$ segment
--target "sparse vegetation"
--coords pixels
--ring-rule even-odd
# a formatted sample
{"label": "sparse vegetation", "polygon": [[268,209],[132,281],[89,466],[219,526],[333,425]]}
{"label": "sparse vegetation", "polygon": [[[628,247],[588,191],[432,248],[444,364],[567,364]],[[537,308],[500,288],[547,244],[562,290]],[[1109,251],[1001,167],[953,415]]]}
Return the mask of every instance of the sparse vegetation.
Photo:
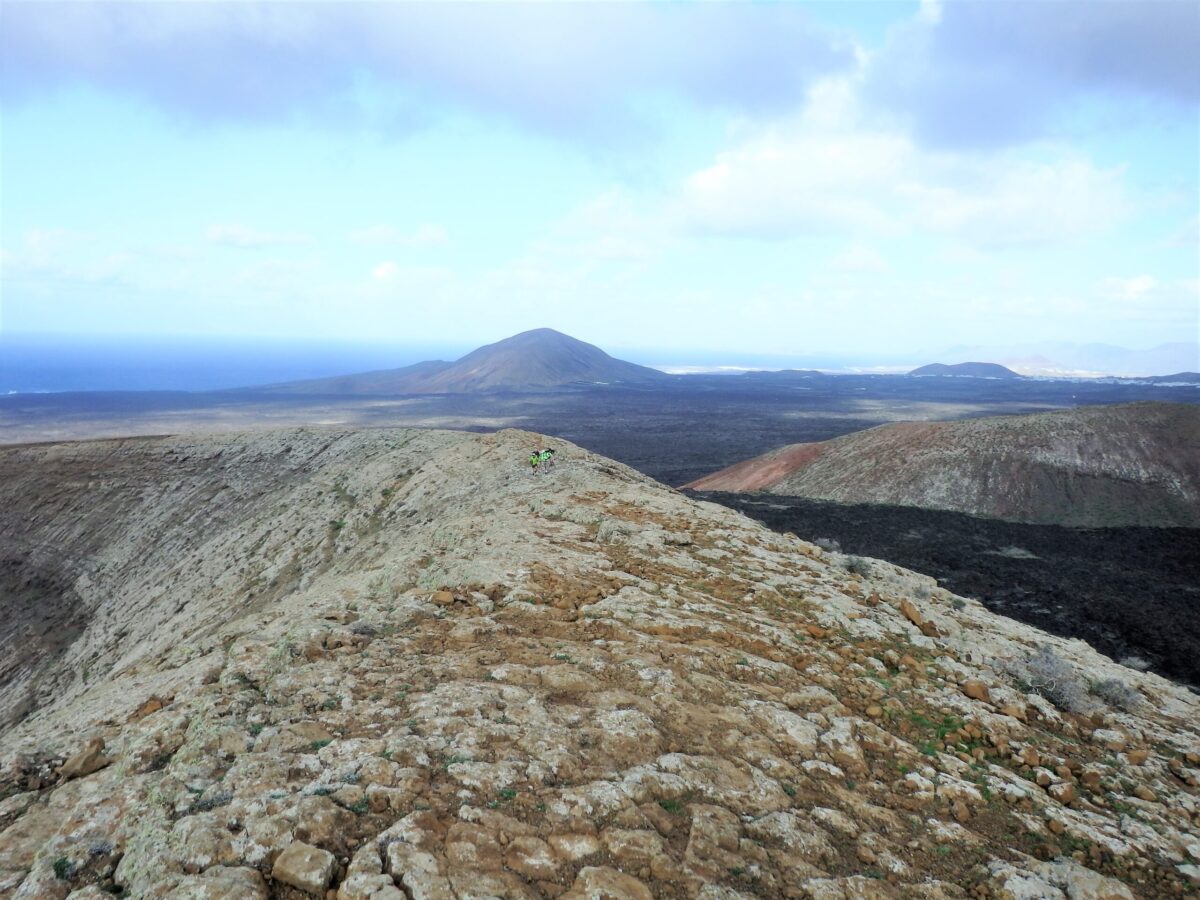
{"label": "sparse vegetation", "polygon": [[824,551],[841,553],[841,546],[839,542],[830,538],[819,538],[814,541],[815,545]]}
{"label": "sparse vegetation", "polygon": [[1086,712],[1090,707],[1087,686],[1071,664],[1061,658],[1051,645],[1043,645],[1019,659],[1004,662],[1003,669],[1022,690],[1043,696],[1061,710],[1076,713]]}
{"label": "sparse vegetation", "polygon": [[873,570],[870,562],[863,558],[855,555],[851,555],[846,558],[843,563],[844,568],[849,572],[865,578],[871,575]]}
{"label": "sparse vegetation", "polygon": [[386,599],[395,599],[396,594],[392,589],[389,580],[385,574],[379,574],[373,578],[368,584],[367,589],[367,596],[371,599],[375,600]]}
{"label": "sparse vegetation", "polygon": [[1107,678],[1091,684],[1091,693],[1109,705],[1122,710],[1131,710],[1136,708],[1144,702],[1139,693],[1125,682],[1116,678]]}
{"label": "sparse vegetation", "polygon": [[59,857],[54,860],[52,865],[55,876],[60,880],[66,881],[72,877],[74,867],[70,860],[65,857]]}

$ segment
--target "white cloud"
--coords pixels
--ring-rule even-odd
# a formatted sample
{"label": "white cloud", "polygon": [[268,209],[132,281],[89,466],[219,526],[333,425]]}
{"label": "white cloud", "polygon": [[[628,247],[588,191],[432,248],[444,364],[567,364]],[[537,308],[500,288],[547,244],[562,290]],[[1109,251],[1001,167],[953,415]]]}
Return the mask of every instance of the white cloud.
{"label": "white cloud", "polygon": [[683,179],[676,206],[677,223],[685,230],[755,238],[784,238],[833,232],[891,236],[914,234],[950,237],[970,246],[985,247],[1060,243],[1103,231],[1118,222],[1130,205],[1122,168],[1100,169],[1084,156],[1062,149],[1042,148],[1041,158],[1034,159],[1014,153],[968,154],[925,150],[900,131],[860,119],[852,81],[839,79],[813,88],[808,108],[796,119],[767,127],[717,155],[712,163]]}
{"label": "white cloud", "polygon": [[1195,3],[1135,0],[1008,2],[923,2],[916,14],[893,25],[870,65],[866,94],[881,113],[905,118],[924,142],[958,148],[1011,146],[1061,133],[1061,122],[1082,105],[1098,99],[1109,114],[1124,116],[1123,128],[1158,127],[1166,114],[1188,128],[1200,90],[1200,58],[1194,50],[1200,37],[1200,14]]}
{"label": "white cloud", "polygon": [[891,268],[886,259],[873,248],[859,244],[853,244],[831,259],[830,263],[831,267],[842,271],[853,272],[886,273]]}
{"label": "white cloud", "polygon": [[894,216],[882,202],[892,183],[903,174],[913,149],[902,137],[878,134],[806,134],[774,129],[718,156],[713,164],[687,177],[682,190],[682,223],[698,230],[758,237],[785,237],[829,227],[883,231],[894,229]]}
{"label": "white cloud", "polygon": [[390,98],[404,98],[392,114],[399,127],[413,128],[425,117],[415,107],[430,99],[506,116],[543,131],[596,138],[640,131],[644,124],[631,102],[636,94],[667,95],[714,108],[777,110],[792,107],[810,78],[849,65],[853,53],[839,34],[816,25],[808,10],[787,4],[303,3],[18,3],[6,8],[0,51],[6,63],[0,98],[41,93],[78,81],[129,93],[202,120],[287,120],[299,110],[341,129],[348,119],[372,121],[372,104],[361,107],[352,85],[367,80]]}
{"label": "white cloud", "polygon": [[312,237],[298,233],[283,233],[262,231],[242,224],[218,224],[210,226],[207,232],[207,237],[210,242],[218,245],[248,249],[258,249],[270,247],[307,244],[312,242]]}
{"label": "white cloud", "polygon": [[394,279],[399,271],[399,267],[395,262],[389,261],[385,261],[373,268],[371,274],[373,279],[378,282],[388,281]]}
{"label": "white cloud", "polygon": [[943,5],[941,0],[920,0],[920,4],[917,19],[923,23],[930,25],[936,25],[941,21],[943,13]]}
{"label": "white cloud", "polygon": [[1127,301],[1139,301],[1159,287],[1159,281],[1151,275],[1143,274],[1127,278],[1110,278],[1105,280],[1104,284],[1105,292],[1108,296]]}
{"label": "white cloud", "polygon": [[1192,248],[1200,247],[1200,213],[1193,216],[1181,225],[1172,235],[1170,239],[1171,243]]}
{"label": "white cloud", "polygon": [[35,227],[25,231],[22,236],[19,249],[6,252],[4,257],[7,264],[19,268],[43,268],[54,265],[60,261],[64,254],[71,250],[75,250],[90,242],[90,237],[84,233],[64,228],[46,227]]}
{"label": "white cloud", "polygon": [[414,230],[406,232],[388,224],[378,224],[353,231],[349,236],[353,242],[370,246],[386,245],[425,248],[443,245],[449,242],[449,233],[447,228],[441,224],[425,222],[418,225]]}

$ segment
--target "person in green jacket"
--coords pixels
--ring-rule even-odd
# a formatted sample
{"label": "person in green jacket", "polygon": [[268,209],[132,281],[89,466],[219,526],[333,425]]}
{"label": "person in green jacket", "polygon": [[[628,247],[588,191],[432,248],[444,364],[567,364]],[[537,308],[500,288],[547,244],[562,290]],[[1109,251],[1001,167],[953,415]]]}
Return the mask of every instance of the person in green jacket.
{"label": "person in green jacket", "polygon": [[531,467],[531,472],[536,475],[538,466],[542,458],[541,453],[542,452],[534,450],[530,455],[529,460]]}

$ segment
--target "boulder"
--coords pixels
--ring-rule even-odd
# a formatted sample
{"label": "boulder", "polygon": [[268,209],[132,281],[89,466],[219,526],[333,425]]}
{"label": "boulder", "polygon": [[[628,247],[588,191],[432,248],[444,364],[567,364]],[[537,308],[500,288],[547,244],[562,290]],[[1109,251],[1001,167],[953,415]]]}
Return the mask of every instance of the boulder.
{"label": "boulder", "polygon": [[315,897],[323,897],[326,890],[332,880],[336,865],[336,860],[333,854],[299,841],[294,841],[276,858],[272,871],[272,879],[297,888]]}

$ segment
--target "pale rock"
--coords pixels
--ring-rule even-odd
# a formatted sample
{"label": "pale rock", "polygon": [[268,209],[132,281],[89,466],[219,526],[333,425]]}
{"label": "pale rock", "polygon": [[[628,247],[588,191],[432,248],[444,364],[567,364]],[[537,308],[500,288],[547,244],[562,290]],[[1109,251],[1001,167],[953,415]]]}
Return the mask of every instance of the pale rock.
{"label": "pale rock", "polygon": [[813,807],[809,812],[813,819],[834,830],[850,837],[856,837],[859,832],[859,827],[849,816],[838,810],[825,807]]}
{"label": "pale rock", "polygon": [[765,726],[772,737],[785,745],[789,752],[810,758],[817,750],[819,732],[816,726],[799,715],[788,710],[763,704],[755,709],[755,715]]}
{"label": "pale rock", "polygon": [[667,851],[666,846],[657,832],[651,830],[610,828],[601,832],[600,839],[607,852],[622,870],[635,871],[648,868],[654,878],[661,879],[670,878],[674,873],[674,865]]}
{"label": "pale rock", "polygon": [[822,687],[815,685],[808,685],[788,693],[783,698],[784,704],[791,710],[812,711],[832,708],[836,710],[843,706],[834,694]]}
{"label": "pale rock", "polygon": [[1023,871],[1006,864],[1002,866],[991,866],[992,874],[992,895],[999,900],[1067,900],[1067,895],[1054,885],[1027,871]]}
{"label": "pale rock", "polygon": [[861,748],[855,736],[856,724],[855,720],[847,717],[840,717],[834,719],[829,729],[820,735],[819,741],[822,748],[837,766],[853,775],[862,775],[867,773],[867,764]]}
{"label": "pale rock", "polygon": [[267,885],[260,872],[252,868],[216,866],[196,875],[183,878],[165,896],[166,900],[265,900],[270,896]]}
{"label": "pale rock", "polygon": [[775,812],[749,822],[743,827],[750,836],[771,846],[777,846],[808,862],[829,863],[836,859],[836,852],[827,832],[808,819],[791,812]]}
{"label": "pale rock", "polygon": [[601,845],[598,839],[591,835],[585,834],[558,834],[549,836],[548,842],[557,854],[567,862],[575,862],[600,851]]}
{"label": "pale rock", "polygon": [[653,900],[653,895],[643,882],[610,867],[585,867],[580,872],[568,892],[563,895],[563,900]]}
{"label": "pale rock", "polygon": [[1112,752],[1119,752],[1124,750],[1127,744],[1126,736],[1121,732],[1114,729],[1098,729],[1091,734],[1091,741],[1100,744]]}
{"label": "pale rock", "polygon": [[366,844],[356,852],[348,867],[345,880],[338,887],[337,900],[404,900],[404,894],[395,884],[391,876],[383,873],[383,866],[378,847],[373,841]]}
{"label": "pale rock", "polygon": [[452,824],[446,835],[445,850],[447,860],[452,866],[485,871],[496,871],[502,867],[503,862],[500,842],[495,834],[478,826],[462,822]]}
{"label": "pale rock", "polygon": [[387,870],[413,900],[456,900],[448,878],[441,874],[437,859],[430,853],[405,842],[399,840],[388,843],[386,851]]}
{"label": "pale rock", "polygon": [[216,866],[226,866],[239,860],[233,846],[233,836],[226,825],[215,815],[208,813],[186,817],[176,822],[173,828],[173,843],[180,848],[180,858],[184,864],[203,870]]}
{"label": "pale rock", "polygon": [[531,836],[522,836],[512,839],[505,851],[505,863],[508,868],[531,880],[552,880],[558,872],[559,862],[550,846],[546,842]]}
{"label": "pale rock", "polygon": [[272,879],[295,887],[313,896],[322,897],[332,878],[336,867],[336,860],[332,853],[295,840],[286,847],[276,859],[272,870]]}

